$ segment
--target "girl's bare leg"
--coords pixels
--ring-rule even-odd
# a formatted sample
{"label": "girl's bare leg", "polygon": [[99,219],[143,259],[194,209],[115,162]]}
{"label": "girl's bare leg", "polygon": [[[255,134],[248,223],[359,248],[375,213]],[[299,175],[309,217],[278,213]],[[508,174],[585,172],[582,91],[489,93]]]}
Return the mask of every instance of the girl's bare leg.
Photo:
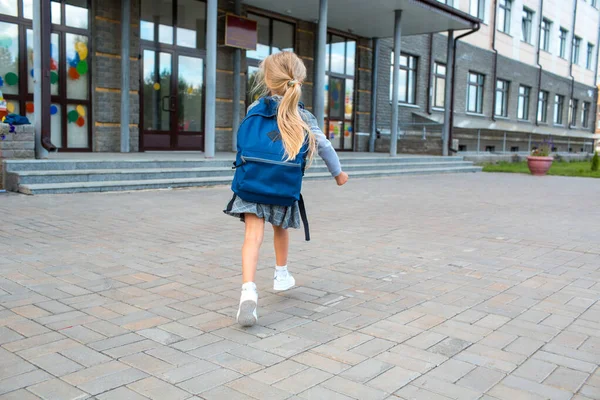
{"label": "girl's bare leg", "polygon": [[277,226],[273,226],[274,232],[274,247],[276,258],[276,265],[281,267],[286,266],[288,261],[289,243],[289,234],[288,230]]}
{"label": "girl's bare leg", "polygon": [[260,247],[262,243],[264,235],[264,219],[258,217],[254,214],[245,214],[245,237],[242,249],[242,273],[243,283],[254,282],[257,268]]}

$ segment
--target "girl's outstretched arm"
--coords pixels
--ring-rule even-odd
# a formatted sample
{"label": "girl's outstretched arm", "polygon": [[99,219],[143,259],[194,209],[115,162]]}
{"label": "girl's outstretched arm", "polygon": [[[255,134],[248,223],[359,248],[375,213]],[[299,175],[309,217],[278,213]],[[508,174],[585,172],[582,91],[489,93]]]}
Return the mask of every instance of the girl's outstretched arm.
{"label": "girl's outstretched arm", "polygon": [[337,178],[342,173],[342,169],[339,158],[331,143],[319,127],[315,116],[311,113],[303,109],[303,117],[310,128],[316,139],[318,155],[322,158],[332,176]]}

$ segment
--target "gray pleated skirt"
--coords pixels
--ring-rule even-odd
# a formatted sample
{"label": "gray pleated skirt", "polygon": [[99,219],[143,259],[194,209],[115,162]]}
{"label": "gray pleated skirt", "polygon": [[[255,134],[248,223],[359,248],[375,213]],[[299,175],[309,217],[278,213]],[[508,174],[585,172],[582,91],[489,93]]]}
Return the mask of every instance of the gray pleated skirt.
{"label": "gray pleated skirt", "polygon": [[223,212],[228,215],[238,218],[244,223],[244,214],[249,213],[254,214],[275,226],[281,227],[285,229],[291,228],[298,229],[301,225],[301,219],[298,202],[291,206],[270,205],[248,202],[234,195],[227,207]]}

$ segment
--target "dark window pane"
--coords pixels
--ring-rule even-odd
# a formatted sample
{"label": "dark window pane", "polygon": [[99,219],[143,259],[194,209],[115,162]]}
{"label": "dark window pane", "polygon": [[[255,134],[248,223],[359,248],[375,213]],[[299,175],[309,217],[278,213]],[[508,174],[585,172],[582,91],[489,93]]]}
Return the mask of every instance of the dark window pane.
{"label": "dark window pane", "polygon": [[204,77],[203,72],[203,63],[201,59],[184,56],[179,56],[178,69],[179,67],[179,81],[178,85],[179,99],[178,126],[180,131],[189,132],[203,132],[203,81]]}
{"label": "dark window pane", "polygon": [[261,60],[267,57],[270,53],[270,19],[268,18],[249,13],[247,18],[257,21],[258,37],[256,50],[251,50],[247,51],[247,58],[253,59],[257,59]]}
{"label": "dark window pane", "polygon": [[206,3],[195,0],[179,0],[177,11],[177,45],[184,47],[203,49],[205,48],[206,16]]}
{"label": "dark window pane", "polygon": [[272,53],[276,53],[282,51],[294,51],[294,25],[276,20],[273,20],[273,34]]}

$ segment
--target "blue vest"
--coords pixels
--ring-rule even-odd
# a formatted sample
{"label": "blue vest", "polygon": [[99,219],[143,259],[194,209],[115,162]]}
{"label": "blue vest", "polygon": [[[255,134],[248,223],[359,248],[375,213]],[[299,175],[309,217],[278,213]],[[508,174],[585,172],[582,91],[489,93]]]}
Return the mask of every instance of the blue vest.
{"label": "blue vest", "polygon": [[250,110],[238,129],[237,138],[237,153],[235,167],[235,174],[232,185],[233,192],[242,199],[249,202],[272,205],[290,206],[301,199],[300,194],[308,150],[308,140],[304,143],[299,154],[292,160],[286,160],[282,139],[277,124],[277,112],[278,102],[271,97],[264,97]]}

